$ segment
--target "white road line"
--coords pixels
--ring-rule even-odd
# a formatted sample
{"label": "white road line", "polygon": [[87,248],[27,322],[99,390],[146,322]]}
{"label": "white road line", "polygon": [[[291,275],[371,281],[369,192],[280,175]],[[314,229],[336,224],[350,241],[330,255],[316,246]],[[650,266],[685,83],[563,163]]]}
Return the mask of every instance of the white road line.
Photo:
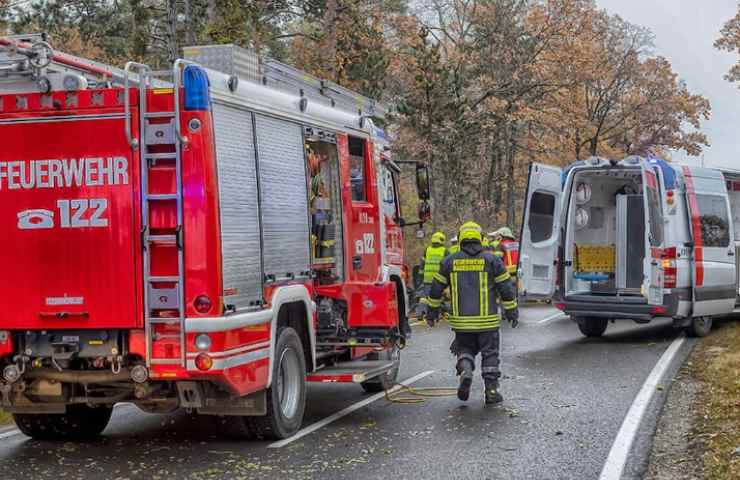
{"label": "white road line", "polygon": [[558,313],[552,315],[538,321],[537,320],[537,324],[544,324],[557,319],[561,317],[564,317],[566,315],[562,312],[558,312]]}
{"label": "white road line", "polygon": [[686,337],[682,334],[672,342],[660,358],[649,375],[633,402],[623,422],[611,449],[600,476],[600,480],[621,480],[624,470],[627,461],[641,423],[650,404],[658,388],[660,381],[671,364],[673,359],[685,341]]}
{"label": "white road line", "polygon": [[5,432],[0,434],[0,439],[4,439],[12,437],[21,434],[20,430],[14,429]]}
{"label": "white road line", "polygon": [[[381,398],[385,398],[385,392],[381,392],[361,401],[347,407],[331,415],[300,430],[291,437],[269,444],[267,448],[281,448],[331,423]],[[404,386],[408,386],[423,378],[428,376],[434,372],[432,369],[418,374],[402,382],[388,391],[392,393]]]}

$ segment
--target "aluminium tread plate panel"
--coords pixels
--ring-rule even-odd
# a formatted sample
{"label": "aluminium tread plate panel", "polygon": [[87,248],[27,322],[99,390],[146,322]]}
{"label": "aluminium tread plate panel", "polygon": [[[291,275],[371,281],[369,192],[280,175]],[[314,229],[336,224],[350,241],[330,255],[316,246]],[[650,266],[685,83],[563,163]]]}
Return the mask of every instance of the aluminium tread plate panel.
{"label": "aluminium tread plate panel", "polygon": [[213,107],[213,120],[215,136],[219,191],[224,299],[226,304],[234,306],[237,310],[254,305],[262,299],[262,278],[260,252],[260,227],[257,174],[252,116],[250,112],[214,102]]}
{"label": "aluminium tread plate panel", "polygon": [[291,276],[300,277],[310,271],[310,237],[308,217],[308,202],[306,172],[302,127],[298,124],[257,114],[256,116],[258,155],[262,213],[262,244],[265,275],[270,275],[279,280]]}

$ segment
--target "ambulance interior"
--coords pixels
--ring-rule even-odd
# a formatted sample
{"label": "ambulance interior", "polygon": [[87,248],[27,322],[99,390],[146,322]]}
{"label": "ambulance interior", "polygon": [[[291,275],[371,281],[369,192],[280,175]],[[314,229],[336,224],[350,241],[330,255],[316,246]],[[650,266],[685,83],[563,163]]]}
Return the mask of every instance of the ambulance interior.
{"label": "ambulance interior", "polygon": [[613,296],[641,295],[646,244],[645,206],[640,169],[613,168],[576,172],[572,184],[564,244],[565,268],[565,293],[570,296],[579,294]]}
{"label": "ambulance interior", "polygon": [[312,267],[322,285],[342,282],[344,261],[343,259],[342,236],[341,195],[338,154],[335,134],[306,126],[304,133],[305,137],[310,215],[311,237],[311,259]]}

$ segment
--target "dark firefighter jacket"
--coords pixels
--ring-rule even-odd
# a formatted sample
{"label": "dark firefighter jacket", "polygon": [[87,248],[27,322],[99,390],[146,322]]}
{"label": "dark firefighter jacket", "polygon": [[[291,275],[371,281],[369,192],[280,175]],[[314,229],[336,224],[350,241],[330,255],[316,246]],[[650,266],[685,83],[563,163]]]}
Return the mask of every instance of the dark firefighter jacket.
{"label": "dark firefighter jacket", "polygon": [[485,251],[479,242],[464,242],[459,252],[450,255],[442,261],[439,272],[435,274],[430,293],[425,302],[432,308],[440,308],[442,293],[449,285],[452,311],[449,320],[451,327],[456,331],[468,331],[472,332],[492,330],[499,327],[501,318],[496,298],[500,296],[504,309],[512,310],[517,308],[515,288],[501,258]]}

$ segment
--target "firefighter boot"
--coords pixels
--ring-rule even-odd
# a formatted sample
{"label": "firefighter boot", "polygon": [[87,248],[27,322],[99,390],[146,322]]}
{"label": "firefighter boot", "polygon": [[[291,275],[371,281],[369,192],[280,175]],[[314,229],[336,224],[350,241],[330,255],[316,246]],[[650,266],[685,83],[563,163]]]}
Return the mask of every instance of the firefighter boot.
{"label": "firefighter boot", "polygon": [[486,382],[485,389],[485,404],[487,405],[498,404],[503,402],[503,396],[499,393],[498,388],[498,382]]}
{"label": "firefighter boot", "polygon": [[457,394],[459,400],[463,401],[467,401],[469,397],[473,378],[474,363],[474,359],[471,359],[469,355],[463,354],[458,358],[457,371],[460,378]]}

